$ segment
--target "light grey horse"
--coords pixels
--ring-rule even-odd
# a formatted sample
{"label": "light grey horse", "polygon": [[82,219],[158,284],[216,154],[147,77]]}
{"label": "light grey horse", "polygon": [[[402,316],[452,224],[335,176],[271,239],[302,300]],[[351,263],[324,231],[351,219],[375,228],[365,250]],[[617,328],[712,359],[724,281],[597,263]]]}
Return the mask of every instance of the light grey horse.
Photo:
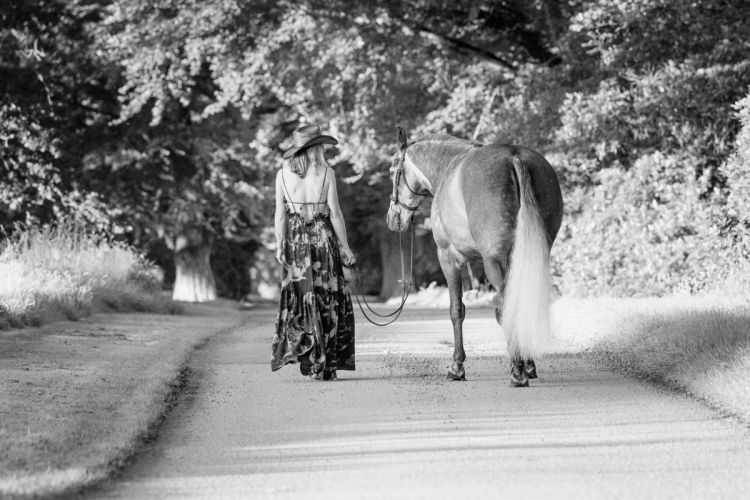
{"label": "light grey horse", "polygon": [[533,357],[539,354],[549,336],[549,303],[550,293],[549,252],[561,224],[563,208],[562,196],[556,174],[544,157],[525,147],[496,143],[483,145],[446,135],[428,136],[410,143],[404,130],[398,127],[398,151],[395,155],[390,171],[393,187],[387,221],[389,229],[402,232],[410,227],[415,210],[426,197],[434,196],[431,211],[432,228],[441,267],[447,281],[450,297],[450,316],[454,330],[454,356],[448,379],[465,380],[462,322],[465,316],[462,294],[461,267],[469,260],[482,259],[487,277],[498,292],[496,319],[505,332],[511,363],[511,386],[528,386],[529,378],[537,378]]}

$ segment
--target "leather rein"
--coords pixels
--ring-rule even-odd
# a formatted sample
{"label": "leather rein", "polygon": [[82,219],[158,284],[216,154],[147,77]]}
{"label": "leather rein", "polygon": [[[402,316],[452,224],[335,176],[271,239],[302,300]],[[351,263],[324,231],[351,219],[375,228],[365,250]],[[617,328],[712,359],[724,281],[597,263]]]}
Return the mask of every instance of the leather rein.
{"label": "leather rein", "polygon": [[[362,291],[362,287],[356,265],[352,266],[352,270],[354,277],[354,295],[360,310],[367,321],[376,326],[386,326],[391,324],[398,319],[412,290],[413,282],[405,278],[404,256],[401,233],[399,233],[399,246],[401,261],[401,269],[402,279],[398,281],[402,284],[402,296],[401,301],[395,310],[387,314],[381,314],[374,310],[367,301]],[[413,265],[413,237],[414,233],[412,225],[411,238],[410,267],[410,273]],[[379,322],[370,317],[370,314],[382,318],[391,318],[383,322]]]}
{"label": "leather rein", "polygon": [[[397,320],[402,312],[413,287],[413,281],[406,279],[402,235],[399,231],[399,249],[401,264],[401,271],[402,297],[399,306],[389,314],[381,314],[373,310],[361,292],[361,283],[355,266],[352,267],[354,278],[354,294],[361,312],[367,321],[377,326],[388,326]],[[423,200],[432,194],[428,192],[416,192],[409,184],[404,171],[406,149],[412,144],[407,144],[399,150],[398,165],[395,169],[395,175],[393,183],[393,188],[390,198],[392,202],[409,211],[416,211]],[[403,203],[399,199],[399,185],[402,178],[405,186],[411,193],[422,197],[414,206]],[[410,279],[413,268],[414,238],[414,227],[412,223],[411,232],[410,261],[409,267]],[[369,314],[382,318],[391,318],[384,322],[378,322],[372,319]]]}

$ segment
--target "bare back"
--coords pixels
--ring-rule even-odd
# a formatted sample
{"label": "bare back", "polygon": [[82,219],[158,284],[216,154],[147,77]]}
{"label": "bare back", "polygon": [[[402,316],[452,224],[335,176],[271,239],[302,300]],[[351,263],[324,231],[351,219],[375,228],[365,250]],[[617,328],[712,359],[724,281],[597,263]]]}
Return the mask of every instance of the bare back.
{"label": "bare back", "polygon": [[329,176],[328,167],[317,169],[308,169],[304,177],[299,177],[284,166],[280,171],[284,199],[289,212],[299,214],[309,218],[319,213],[328,213],[328,192],[331,176]]}

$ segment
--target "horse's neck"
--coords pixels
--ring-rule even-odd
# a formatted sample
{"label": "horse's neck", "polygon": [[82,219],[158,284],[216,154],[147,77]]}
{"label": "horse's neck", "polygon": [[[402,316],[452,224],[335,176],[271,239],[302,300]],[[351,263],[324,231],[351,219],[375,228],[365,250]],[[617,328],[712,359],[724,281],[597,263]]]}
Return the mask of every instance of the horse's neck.
{"label": "horse's neck", "polygon": [[429,163],[416,161],[409,158],[410,164],[415,176],[418,180],[418,185],[413,186],[411,187],[419,191],[429,190],[433,195],[437,184],[437,181],[434,170]]}
{"label": "horse's neck", "polygon": [[464,148],[462,143],[454,144],[437,141],[430,141],[425,143],[416,143],[409,151],[409,156],[412,164],[422,175],[430,185],[424,187],[430,190],[434,194],[436,189],[443,179],[452,169],[450,168],[457,156],[465,154],[470,147]]}

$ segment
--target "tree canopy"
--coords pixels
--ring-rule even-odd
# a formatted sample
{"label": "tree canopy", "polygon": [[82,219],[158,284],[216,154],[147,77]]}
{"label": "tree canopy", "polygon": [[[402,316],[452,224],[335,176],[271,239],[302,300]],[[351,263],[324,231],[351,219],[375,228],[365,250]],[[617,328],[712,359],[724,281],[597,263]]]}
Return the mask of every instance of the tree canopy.
{"label": "tree canopy", "polygon": [[[9,232],[17,223],[38,224],[72,218],[135,243],[168,266],[173,256],[178,268],[207,266],[209,254],[223,294],[244,295],[249,285],[247,267],[265,260],[255,252],[270,245],[272,179],[295,126],[315,121],[341,141],[328,158],[347,185],[342,191],[345,214],[375,290],[393,253],[383,222],[388,190],[387,165],[395,149],[395,125],[402,125],[416,134],[440,132],[478,140],[523,144],[543,152],[556,168],[565,186],[566,216],[554,257],[559,290],[570,293],[664,293],[681,285],[696,289],[747,259],[749,221],[742,209],[747,203],[747,83],[750,79],[750,5],[735,1],[642,0],[356,1],[194,0],[37,0],[11,3],[0,15],[0,224]],[[428,211],[422,207],[416,277],[424,282],[439,277],[430,244]],[[201,284],[210,289],[213,279],[204,268]]]}

